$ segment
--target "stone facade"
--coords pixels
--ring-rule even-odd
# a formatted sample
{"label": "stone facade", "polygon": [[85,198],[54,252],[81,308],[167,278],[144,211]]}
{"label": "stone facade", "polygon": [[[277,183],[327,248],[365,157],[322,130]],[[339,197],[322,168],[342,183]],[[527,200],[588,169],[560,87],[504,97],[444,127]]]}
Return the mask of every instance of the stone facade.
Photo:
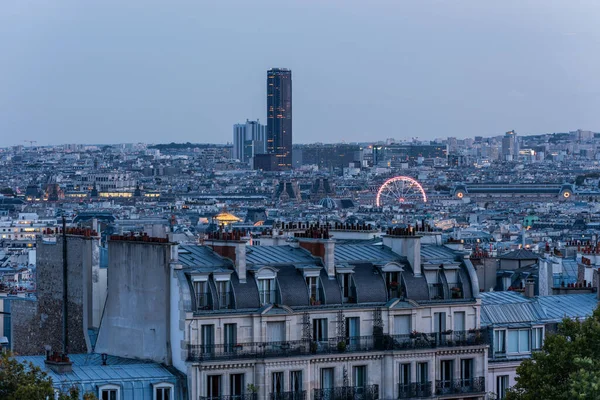
{"label": "stone facade", "polygon": [[[31,355],[44,354],[44,347],[50,345],[54,351],[62,351],[63,345],[63,238],[59,236],[53,241],[37,240],[37,300],[33,301],[26,299],[13,301],[12,322],[13,352],[23,355]],[[89,325],[89,312],[84,306],[84,298],[91,289],[88,285],[91,280],[94,249],[97,245],[97,239],[81,236],[67,235],[68,287],[68,352],[73,353],[84,353],[91,350],[87,332]]]}

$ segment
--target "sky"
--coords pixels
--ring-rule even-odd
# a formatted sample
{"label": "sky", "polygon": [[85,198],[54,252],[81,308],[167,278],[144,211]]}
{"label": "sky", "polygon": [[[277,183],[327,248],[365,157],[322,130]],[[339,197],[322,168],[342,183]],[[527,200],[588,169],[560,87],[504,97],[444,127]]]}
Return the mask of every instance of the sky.
{"label": "sky", "polygon": [[38,145],[73,143],[181,142],[218,143],[232,142],[232,124],[258,118],[266,124],[266,71],[272,67],[291,68],[293,78],[293,143],[370,141],[391,138],[400,140],[499,135],[513,129],[522,134],[564,132],[581,128],[600,132],[600,1],[567,0],[188,0],[3,0],[0,9],[0,147],[36,140]]}

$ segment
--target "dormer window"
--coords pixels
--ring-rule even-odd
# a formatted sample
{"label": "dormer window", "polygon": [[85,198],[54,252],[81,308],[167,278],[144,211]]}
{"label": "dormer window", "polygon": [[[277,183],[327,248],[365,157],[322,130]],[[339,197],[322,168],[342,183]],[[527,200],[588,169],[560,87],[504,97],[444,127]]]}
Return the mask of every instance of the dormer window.
{"label": "dormer window", "polygon": [[226,309],[233,308],[232,294],[230,289],[231,287],[230,281],[217,281],[216,283],[219,299],[219,309]]}
{"label": "dormer window", "polygon": [[261,304],[262,305],[275,303],[276,293],[276,287],[275,278],[271,278],[261,279],[260,278],[257,280],[258,284],[259,295]]}
{"label": "dormer window", "polygon": [[201,278],[193,277],[193,284],[194,292],[196,303],[196,310],[205,310],[210,309],[212,303],[209,288],[208,281]]}
{"label": "dormer window", "polygon": [[279,299],[277,288],[277,282],[276,277],[277,269],[270,267],[262,267],[256,271],[255,276],[257,283],[260,301],[261,305],[272,304],[278,303]]}
{"label": "dormer window", "polygon": [[320,305],[322,300],[320,282],[319,276],[309,276],[305,278],[308,290],[308,293],[311,305]]}
{"label": "dormer window", "polygon": [[343,303],[357,303],[356,293],[356,289],[352,273],[338,273],[338,278],[342,295]]}
{"label": "dormer window", "polygon": [[403,270],[401,266],[395,263],[391,263],[382,267],[382,272],[384,277],[388,294],[388,299],[397,298],[402,298],[404,295],[404,291],[402,285],[402,274]]}
{"label": "dormer window", "polygon": [[217,272],[213,272],[212,276],[217,290],[218,303],[220,309],[227,309],[234,308],[233,294],[231,286],[231,271],[219,271]]}

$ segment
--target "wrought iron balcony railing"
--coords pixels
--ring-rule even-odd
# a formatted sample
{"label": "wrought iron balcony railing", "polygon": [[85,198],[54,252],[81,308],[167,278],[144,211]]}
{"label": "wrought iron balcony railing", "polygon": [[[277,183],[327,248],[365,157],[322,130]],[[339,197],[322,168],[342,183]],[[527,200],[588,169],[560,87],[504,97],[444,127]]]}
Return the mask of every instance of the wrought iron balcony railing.
{"label": "wrought iron balcony railing", "polygon": [[447,395],[467,393],[478,393],[485,392],[485,377],[477,377],[475,378],[467,379],[445,380],[440,380],[436,381],[436,395]]}
{"label": "wrought iron balcony railing", "polygon": [[375,400],[379,399],[379,385],[367,385],[365,386],[350,386],[321,389],[313,389],[313,396],[314,400]]}
{"label": "wrought iron balcony railing", "polygon": [[423,382],[421,383],[413,383],[405,384],[399,383],[398,396],[399,399],[412,398],[426,398],[432,396],[432,382]]}
{"label": "wrought iron balcony railing", "polygon": [[257,400],[258,397],[256,393],[248,393],[250,394],[232,395],[210,396],[201,396],[200,395],[199,400]]}
{"label": "wrought iron balcony railing", "polygon": [[207,361],[223,359],[261,358],[274,357],[284,357],[317,354],[328,354],[349,352],[396,351],[443,347],[470,346],[483,344],[484,340],[478,329],[473,331],[459,331],[439,333],[420,333],[416,332],[404,335],[381,335],[361,336],[345,338],[332,338],[320,341],[303,340],[272,342],[256,342],[232,344],[200,345],[188,345],[188,361]]}
{"label": "wrought iron balcony railing", "polygon": [[292,391],[290,392],[272,393],[269,395],[269,399],[272,400],[306,400],[306,391]]}

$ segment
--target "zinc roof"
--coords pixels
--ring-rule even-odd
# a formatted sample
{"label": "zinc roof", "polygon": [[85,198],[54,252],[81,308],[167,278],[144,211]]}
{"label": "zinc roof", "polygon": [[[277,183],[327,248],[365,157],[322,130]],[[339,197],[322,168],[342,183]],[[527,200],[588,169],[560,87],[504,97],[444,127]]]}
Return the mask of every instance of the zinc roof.
{"label": "zinc roof", "polygon": [[47,372],[52,379],[55,387],[70,386],[74,384],[80,385],[85,390],[94,390],[97,384],[130,382],[135,381],[148,381],[147,389],[150,390],[150,383],[167,382],[176,383],[176,377],[163,366],[157,363],[112,356],[108,356],[107,365],[103,366],[100,354],[74,354],[69,356],[72,363],[72,373],[56,374],[44,365],[45,356],[17,356],[17,360],[23,362],[30,362]]}
{"label": "zinc roof", "polygon": [[532,298],[528,298],[516,292],[487,292],[481,294],[482,303],[481,310],[481,325],[509,325],[525,323],[538,323],[559,322],[564,318],[585,318],[592,314],[598,303],[596,294],[592,293],[564,295],[540,296]]}
{"label": "zinc roof", "polygon": [[303,249],[289,246],[254,246],[246,250],[246,260],[248,265],[266,265],[271,264],[275,265],[280,264],[295,264],[308,263],[315,264],[317,261],[309,252]]}
{"label": "zinc roof", "polygon": [[380,262],[399,261],[404,259],[404,258],[394,253],[386,247],[378,246],[372,246],[345,244],[335,246],[335,260],[336,264],[346,262]]}
{"label": "zinc roof", "polygon": [[454,252],[450,249],[444,246],[434,245],[421,245],[421,257],[427,259],[443,259],[454,260],[456,256]]}
{"label": "zinc roof", "polygon": [[226,267],[230,265],[229,261],[216,255],[208,246],[186,245],[179,245],[178,255],[179,263],[187,267]]}

